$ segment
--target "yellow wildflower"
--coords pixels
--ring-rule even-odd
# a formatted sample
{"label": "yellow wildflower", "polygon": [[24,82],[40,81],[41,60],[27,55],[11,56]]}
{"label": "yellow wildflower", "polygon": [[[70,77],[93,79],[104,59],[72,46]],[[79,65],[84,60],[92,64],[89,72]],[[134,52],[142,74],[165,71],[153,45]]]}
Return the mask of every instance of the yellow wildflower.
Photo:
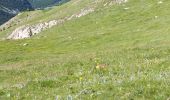
{"label": "yellow wildflower", "polygon": [[81,77],[79,78],[80,82],[83,78]]}
{"label": "yellow wildflower", "polygon": [[96,69],[100,69],[100,66],[98,65],[97,64]]}

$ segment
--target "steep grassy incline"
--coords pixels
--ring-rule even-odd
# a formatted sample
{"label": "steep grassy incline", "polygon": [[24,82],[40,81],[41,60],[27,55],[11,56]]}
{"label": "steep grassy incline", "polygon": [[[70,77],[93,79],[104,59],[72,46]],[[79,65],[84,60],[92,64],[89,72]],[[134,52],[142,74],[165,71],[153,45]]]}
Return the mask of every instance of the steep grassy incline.
{"label": "steep grassy incline", "polygon": [[[11,31],[15,27],[28,23],[32,24],[36,22],[49,20],[66,16],[78,11],[83,8],[88,6],[93,6],[96,4],[97,10],[89,15],[76,19],[71,20],[43,32],[39,35],[29,39],[13,41],[14,40],[8,40],[0,41],[0,99],[25,99],[29,100],[36,99],[57,99],[55,98],[64,99],[70,98],[77,99],[92,99],[103,100],[107,99],[116,100],[122,99],[145,100],[169,100],[170,96],[170,33],[170,0],[165,0],[161,3],[156,0],[130,0],[128,3],[119,5],[105,6],[106,2],[103,3],[93,3],[93,0],[73,0],[64,5],[50,10],[30,12],[26,12],[18,16],[23,22],[0,34],[5,34]],[[32,16],[29,20],[25,20],[26,13]],[[33,16],[34,14],[39,16]]]}
{"label": "steep grassy incline", "polygon": [[82,1],[80,0],[73,0],[69,1],[69,3],[66,3],[61,6],[54,7],[50,9],[42,10],[38,10],[30,12],[25,12],[21,13],[17,16],[15,18],[11,19],[10,23],[9,23],[6,25],[3,26],[7,27],[9,28],[7,28],[3,31],[0,33],[0,38],[4,37],[5,36],[10,34],[8,33],[10,33],[18,27],[24,25],[30,24],[34,24],[48,21],[55,19],[59,19],[70,16],[76,13],[81,11],[81,9],[93,7],[93,8],[96,7],[100,7],[101,4],[107,1],[110,1],[108,0],[104,0],[106,1],[100,0],[93,0],[95,1],[87,0]]}

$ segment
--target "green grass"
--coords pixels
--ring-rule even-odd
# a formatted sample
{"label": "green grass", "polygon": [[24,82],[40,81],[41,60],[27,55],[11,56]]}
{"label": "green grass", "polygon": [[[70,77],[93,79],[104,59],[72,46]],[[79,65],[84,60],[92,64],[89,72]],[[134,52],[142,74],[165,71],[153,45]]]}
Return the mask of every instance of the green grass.
{"label": "green grass", "polygon": [[[38,35],[30,39],[20,40],[13,41],[13,40],[0,41],[0,99],[13,99],[11,100],[26,99],[31,100],[47,99],[52,100],[56,98],[65,99],[69,98],[78,99],[94,99],[101,100],[105,99],[110,100],[128,99],[137,100],[168,100],[170,97],[170,39],[169,29],[170,31],[170,14],[169,9],[170,1],[165,0],[163,4],[158,5],[156,0],[144,0],[140,1],[132,0],[126,4],[120,5],[115,5],[108,7],[99,8],[95,12],[83,17],[66,22],[63,24],[45,31]],[[97,64],[105,64],[106,68],[99,69],[95,68]],[[24,42],[28,44],[27,46],[23,46]],[[158,15],[158,19],[154,17]],[[71,2],[66,5],[71,5]],[[130,9],[125,10],[126,7]],[[63,6],[60,7],[64,10]]]}

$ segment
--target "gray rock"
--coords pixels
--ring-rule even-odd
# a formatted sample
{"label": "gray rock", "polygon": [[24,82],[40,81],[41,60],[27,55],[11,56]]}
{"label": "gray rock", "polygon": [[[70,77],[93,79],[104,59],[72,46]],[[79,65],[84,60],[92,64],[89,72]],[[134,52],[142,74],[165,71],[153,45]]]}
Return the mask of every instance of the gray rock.
{"label": "gray rock", "polygon": [[63,20],[53,20],[48,22],[42,23],[41,23],[34,25],[28,26],[30,25],[24,26],[22,26],[16,29],[11,33],[13,34],[11,34],[6,38],[9,39],[21,39],[30,38],[30,37],[39,33],[45,30],[54,26],[63,22],[65,21]]}
{"label": "gray rock", "polygon": [[112,2],[108,5],[113,5],[115,3],[120,4],[128,2],[128,0],[112,0]]}

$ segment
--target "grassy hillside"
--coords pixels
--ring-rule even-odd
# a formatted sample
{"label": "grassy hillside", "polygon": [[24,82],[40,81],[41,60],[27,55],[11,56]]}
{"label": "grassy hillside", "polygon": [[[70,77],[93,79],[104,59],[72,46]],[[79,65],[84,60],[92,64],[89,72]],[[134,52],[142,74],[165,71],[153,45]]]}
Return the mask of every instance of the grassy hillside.
{"label": "grassy hillside", "polygon": [[8,24],[13,27],[11,27],[0,33],[0,38],[7,37],[5,36],[10,35],[7,33],[10,33],[16,28],[23,25],[30,24],[35,24],[37,23],[49,21],[55,19],[62,19],[62,18],[70,16],[80,11],[81,11],[81,9],[92,7],[94,8],[95,7],[99,7],[105,3],[103,2],[110,1],[108,0],[104,0],[106,1],[100,0],[97,1],[99,2],[88,0],[83,0],[85,1],[79,0],[80,1],[74,0],[72,0],[68,3],[66,3],[61,6],[54,7],[50,9],[42,10],[38,10],[34,11],[24,12],[20,14],[13,19],[11,19],[12,21]]}
{"label": "grassy hillside", "polygon": [[[107,6],[102,6],[108,1],[95,3],[91,0],[73,0],[68,3],[50,10],[30,12],[26,12],[16,17],[22,21],[21,23],[5,31],[0,34],[1,37],[13,30],[16,27],[27,23],[32,24],[52,19],[61,18],[65,16],[71,15],[83,8],[91,6],[97,7],[95,12],[83,17],[69,21],[45,31],[38,35],[30,39],[20,40],[8,40],[0,41],[0,99],[10,99],[15,100],[22,99],[20,100],[26,99],[30,100],[35,99],[56,99],[54,98],[65,99],[69,98],[78,99],[94,99],[101,100],[105,99],[116,100],[122,99],[143,100],[169,100],[170,96],[170,33],[169,35],[170,27],[169,23],[170,21],[170,0],[165,0],[160,5],[157,0],[131,0],[126,4]],[[30,19],[26,20],[25,16],[29,13],[32,17]]]}

